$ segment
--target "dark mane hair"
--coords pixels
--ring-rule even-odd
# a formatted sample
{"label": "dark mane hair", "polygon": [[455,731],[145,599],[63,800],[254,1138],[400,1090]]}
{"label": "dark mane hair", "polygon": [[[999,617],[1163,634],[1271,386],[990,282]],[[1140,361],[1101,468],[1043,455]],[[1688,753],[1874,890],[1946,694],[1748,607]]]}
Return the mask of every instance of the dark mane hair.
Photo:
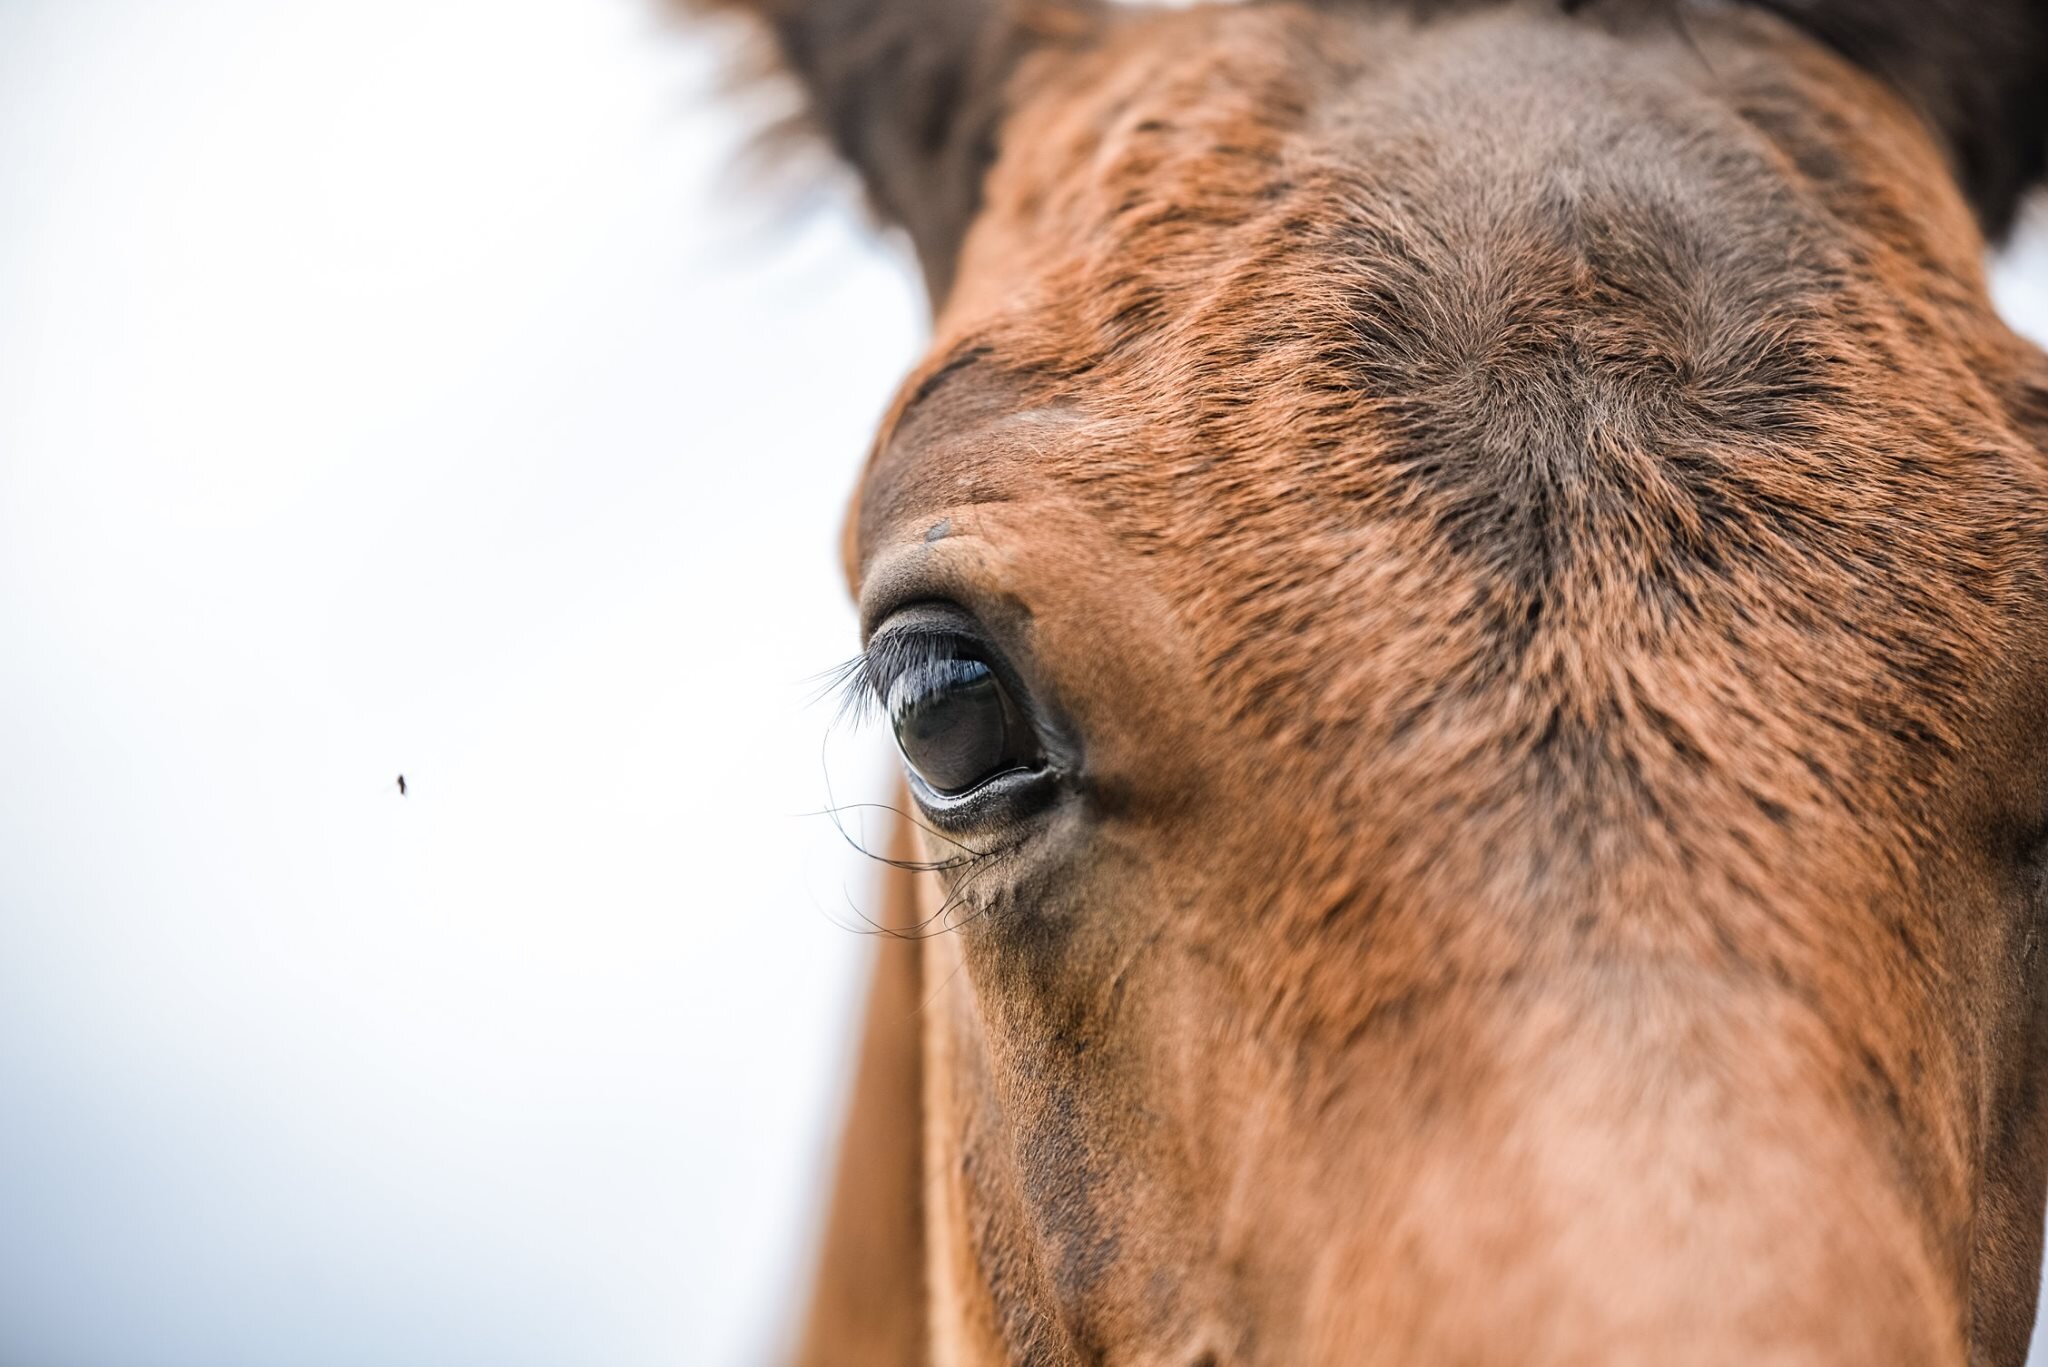
{"label": "dark mane hair", "polygon": [[1794,23],[1901,92],[1937,130],[1951,153],[1958,179],[1990,237],[1998,240],[2009,232],[2024,196],[2048,175],[2048,5],[2039,0],[1745,0]]}

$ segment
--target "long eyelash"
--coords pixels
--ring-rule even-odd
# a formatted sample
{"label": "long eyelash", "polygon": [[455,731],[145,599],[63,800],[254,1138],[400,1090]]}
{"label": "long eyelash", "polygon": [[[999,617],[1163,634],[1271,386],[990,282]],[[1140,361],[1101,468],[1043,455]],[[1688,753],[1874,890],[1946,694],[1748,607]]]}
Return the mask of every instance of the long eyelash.
{"label": "long eyelash", "polygon": [[837,696],[835,724],[860,724],[882,717],[886,710],[888,691],[892,684],[916,670],[931,668],[961,658],[958,639],[938,632],[903,631],[878,637],[864,651],[827,673],[819,697]]}

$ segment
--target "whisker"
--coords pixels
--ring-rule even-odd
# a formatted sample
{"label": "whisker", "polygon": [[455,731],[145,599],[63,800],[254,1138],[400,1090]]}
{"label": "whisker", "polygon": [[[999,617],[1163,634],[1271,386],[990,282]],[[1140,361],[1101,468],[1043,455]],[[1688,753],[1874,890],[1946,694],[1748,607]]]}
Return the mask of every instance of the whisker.
{"label": "whisker", "polygon": [[[895,804],[875,802],[837,803],[833,795],[829,762],[822,746],[820,758],[828,805],[812,815],[826,816],[851,849],[884,867],[911,873],[965,874],[951,880],[944,900],[932,915],[903,929],[885,926],[859,909],[848,892],[841,888],[850,910],[866,928],[842,926],[849,933],[877,935],[899,940],[915,941],[962,928],[986,913],[987,907],[958,923],[946,922],[968,892],[1013,845],[981,850],[937,829]],[[956,856],[938,860],[905,859],[874,851],[848,828],[843,816],[873,810],[885,812],[961,852]]]}
{"label": "whisker", "polygon": [[841,927],[848,932],[914,943],[942,934],[958,931],[986,914],[987,907],[961,922],[934,926],[945,919],[960,902],[969,888],[990,870],[986,863],[950,890],[939,908],[930,916],[903,928],[886,926],[861,911],[848,892],[842,889],[848,908],[868,928],[864,930],[851,926]]}
{"label": "whisker", "polygon": [[965,965],[965,958],[961,957],[955,964],[953,968],[940,983],[920,1004],[912,1014],[912,1018],[923,1015],[955,980]]}
{"label": "whisker", "polygon": [[[868,802],[850,802],[806,812],[794,813],[799,817],[820,817],[835,818],[846,812],[873,810],[886,812],[897,817],[923,833],[957,848],[970,857],[982,857],[989,853],[968,845],[956,838],[927,824],[905,809],[888,803]],[[869,857],[886,862],[886,857],[870,854]],[[870,853],[863,848],[862,853]]]}

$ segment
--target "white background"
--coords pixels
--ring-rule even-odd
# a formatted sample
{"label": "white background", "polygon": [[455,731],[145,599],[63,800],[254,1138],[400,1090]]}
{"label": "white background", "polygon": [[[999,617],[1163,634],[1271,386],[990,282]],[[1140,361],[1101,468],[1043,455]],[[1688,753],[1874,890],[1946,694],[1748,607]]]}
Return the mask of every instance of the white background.
{"label": "white background", "polygon": [[[886,792],[885,748],[873,737],[831,741],[814,677],[854,649],[836,558],[838,515],[875,419],[922,339],[921,301],[905,258],[865,237],[844,182],[826,178],[808,205],[754,186],[735,168],[767,105],[714,98],[721,35],[664,36],[636,0],[0,0],[0,1367],[618,1367],[759,1362],[779,1340],[816,1208],[866,944],[849,931],[872,877],[819,809]],[[2048,251],[2001,272],[2014,316],[2048,331]]]}

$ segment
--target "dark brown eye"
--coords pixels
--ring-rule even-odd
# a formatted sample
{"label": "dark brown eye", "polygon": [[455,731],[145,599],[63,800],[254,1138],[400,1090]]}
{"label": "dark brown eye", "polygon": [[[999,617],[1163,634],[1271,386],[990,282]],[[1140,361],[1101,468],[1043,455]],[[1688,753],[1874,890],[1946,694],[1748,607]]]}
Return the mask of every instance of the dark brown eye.
{"label": "dark brown eye", "polygon": [[1035,739],[994,672],[984,662],[969,658],[948,658],[928,661],[903,673],[889,688],[888,709],[897,742],[907,764],[929,789],[943,798],[963,795],[1002,774],[1034,767],[1038,757]]}

